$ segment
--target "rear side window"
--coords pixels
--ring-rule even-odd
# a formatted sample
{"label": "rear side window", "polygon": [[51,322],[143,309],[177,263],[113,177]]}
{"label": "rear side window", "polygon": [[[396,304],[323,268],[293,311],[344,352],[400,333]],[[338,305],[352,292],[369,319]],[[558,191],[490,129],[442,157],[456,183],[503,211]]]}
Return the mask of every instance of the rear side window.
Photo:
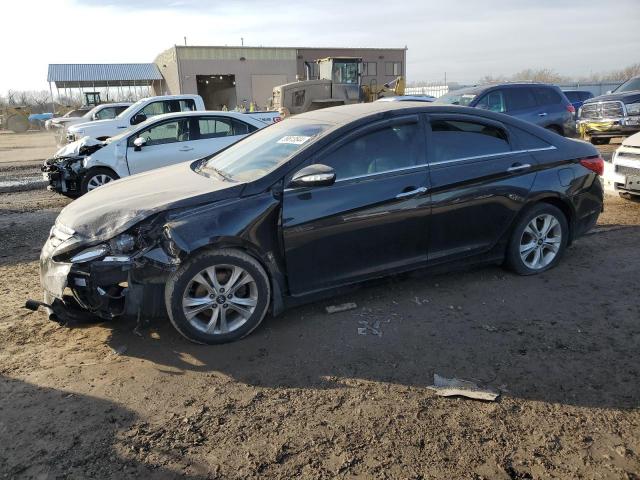
{"label": "rear side window", "polygon": [[535,87],[533,90],[537,101],[539,105],[552,105],[559,104],[563,103],[561,95],[553,88],[545,87]]}
{"label": "rear side window", "polygon": [[488,93],[481,97],[481,98],[475,106],[475,107],[495,112],[502,113],[507,110],[505,101],[503,91],[499,90],[495,90]]}
{"label": "rear side window", "polygon": [[115,107],[116,116],[118,115],[128,108],[130,107],[126,106],[118,106],[120,107]]}
{"label": "rear side window", "polygon": [[510,129],[513,134],[517,137],[517,147],[521,149],[535,149],[548,148],[553,146],[535,135],[517,127],[511,126]]}
{"label": "rear side window", "polygon": [[416,166],[418,157],[418,123],[410,123],[387,127],[363,135],[349,142],[323,157],[321,162],[335,169],[337,180],[341,180],[356,177]]}
{"label": "rear side window", "polygon": [[570,102],[576,102],[581,101],[581,92],[564,92],[565,96],[567,97]]}
{"label": "rear side window", "polygon": [[180,107],[180,111],[194,111],[196,110],[195,105],[195,103],[193,99],[187,99],[183,100],[180,100],[179,103]]}
{"label": "rear side window", "polygon": [[431,139],[433,144],[434,162],[441,162],[479,156],[503,153],[511,150],[506,132],[499,127],[473,122],[453,120],[431,120]]}
{"label": "rear side window", "polygon": [[254,131],[258,128],[254,126],[241,121],[236,119],[232,119],[232,123],[234,135],[245,135]]}
{"label": "rear side window", "polygon": [[506,102],[508,111],[514,111],[537,107],[536,100],[530,88],[510,88],[505,90]]}
{"label": "rear side window", "polygon": [[200,135],[199,139],[207,139],[225,137],[234,135],[231,120],[227,118],[221,118],[200,118],[198,121]]}

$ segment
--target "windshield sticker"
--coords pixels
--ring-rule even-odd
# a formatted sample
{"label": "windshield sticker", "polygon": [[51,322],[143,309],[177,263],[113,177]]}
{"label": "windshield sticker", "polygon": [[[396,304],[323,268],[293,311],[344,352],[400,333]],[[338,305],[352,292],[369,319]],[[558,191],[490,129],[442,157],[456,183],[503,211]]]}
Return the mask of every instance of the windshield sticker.
{"label": "windshield sticker", "polygon": [[301,145],[306,142],[312,137],[308,136],[299,136],[291,135],[289,136],[285,136],[278,140],[277,143],[282,144],[288,144]]}

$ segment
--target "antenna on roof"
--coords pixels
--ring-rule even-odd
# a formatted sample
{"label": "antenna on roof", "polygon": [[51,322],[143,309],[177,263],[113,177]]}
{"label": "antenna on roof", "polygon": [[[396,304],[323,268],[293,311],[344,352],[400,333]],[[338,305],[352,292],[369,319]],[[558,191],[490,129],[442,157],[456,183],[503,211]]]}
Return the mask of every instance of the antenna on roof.
{"label": "antenna on roof", "polygon": [[188,37],[184,36],[184,45],[187,46],[187,38]]}
{"label": "antenna on roof", "polygon": [[244,46],[244,39],[245,38],[241,37],[241,46]]}

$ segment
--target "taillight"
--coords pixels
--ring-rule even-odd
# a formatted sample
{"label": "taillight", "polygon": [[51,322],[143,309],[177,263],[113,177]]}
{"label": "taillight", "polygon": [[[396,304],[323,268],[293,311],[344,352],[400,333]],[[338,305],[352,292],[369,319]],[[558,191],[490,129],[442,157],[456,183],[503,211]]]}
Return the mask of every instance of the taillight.
{"label": "taillight", "polygon": [[602,176],[604,172],[604,161],[602,157],[599,156],[586,158],[580,160],[580,164],[586,168],[596,173],[600,176]]}
{"label": "taillight", "polygon": [[575,113],[575,108],[572,104],[568,104],[567,106],[567,110],[571,113]]}

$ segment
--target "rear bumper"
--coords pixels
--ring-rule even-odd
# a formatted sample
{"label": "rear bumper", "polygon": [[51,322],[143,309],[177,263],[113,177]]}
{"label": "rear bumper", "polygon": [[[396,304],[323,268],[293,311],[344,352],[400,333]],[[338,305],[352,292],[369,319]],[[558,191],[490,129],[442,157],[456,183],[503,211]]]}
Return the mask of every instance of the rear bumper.
{"label": "rear bumper", "polygon": [[595,176],[591,185],[583,190],[571,199],[575,208],[576,215],[573,227],[572,238],[574,239],[578,238],[586,233],[594,227],[599,217],[603,210],[604,202],[604,189],[600,177]]}

